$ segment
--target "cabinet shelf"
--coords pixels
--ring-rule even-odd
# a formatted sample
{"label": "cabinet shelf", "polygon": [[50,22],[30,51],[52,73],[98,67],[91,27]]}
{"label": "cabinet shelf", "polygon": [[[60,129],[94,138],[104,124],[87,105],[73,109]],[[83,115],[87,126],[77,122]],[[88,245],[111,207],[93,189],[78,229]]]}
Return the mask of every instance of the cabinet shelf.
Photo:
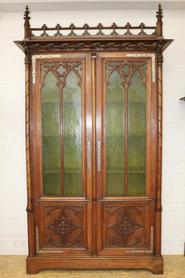
{"label": "cabinet shelf", "polygon": [[[59,105],[60,103],[59,99],[58,101],[42,101],[42,104],[54,104],[57,105],[55,104]],[[65,99],[65,104],[75,104],[73,103],[77,104],[81,104],[81,100],[79,101],[80,100],[76,101],[78,100],[74,101],[76,100],[70,101],[66,101]]]}
{"label": "cabinet shelf", "polygon": [[[59,133],[57,134],[51,134],[47,133],[49,134],[45,133],[41,135],[43,136],[41,137],[60,137]],[[68,136],[65,132],[65,138],[69,138],[67,137],[72,138],[73,138],[70,133]],[[78,136],[74,135],[75,138]]]}
{"label": "cabinet shelf", "polygon": [[[146,171],[144,170],[130,170],[129,169],[128,174],[146,174]],[[124,171],[118,170],[107,170],[106,173],[109,174],[124,174]]]}
{"label": "cabinet shelf", "polygon": [[44,133],[43,135],[42,133],[42,137],[60,137],[59,134],[60,133],[56,134],[51,134],[47,133],[49,134]]}
{"label": "cabinet shelf", "polygon": [[57,104],[58,106],[59,102],[60,101],[43,101],[42,99],[42,104],[55,104],[56,105]]}
{"label": "cabinet shelf", "polygon": [[[140,137],[146,137],[146,133],[137,133],[139,134],[135,133],[131,133],[133,134],[128,134],[129,139],[130,138],[132,138],[137,137],[135,138]],[[111,133],[111,135],[106,135],[106,138],[111,138],[112,137],[114,139],[119,138],[123,138],[124,136],[124,134],[117,134]]]}
{"label": "cabinet shelf", "polygon": [[[106,101],[106,104],[109,105],[120,105],[124,106],[125,104],[126,103],[122,103],[117,101]],[[132,101],[130,103],[129,101],[129,106],[132,105],[143,105],[141,106],[146,105],[146,102]]]}
{"label": "cabinet shelf", "polygon": [[[61,169],[55,169],[51,170],[46,170],[45,169],[44,174],[60,174]],[[64,174],[82,174],[82,172],[79,168],[79,170],[64,170]]]}
{"label": "cabinet shelf", "polygon": [[142,175],[140,176],[145,175],[146,175],[146,171],[137,171],[139,172],[135,171],[137,172],[132,171],[134,172],[130,171],[132,172],[128,171],[128,175],[131,175],[129,176],[134,175]]}

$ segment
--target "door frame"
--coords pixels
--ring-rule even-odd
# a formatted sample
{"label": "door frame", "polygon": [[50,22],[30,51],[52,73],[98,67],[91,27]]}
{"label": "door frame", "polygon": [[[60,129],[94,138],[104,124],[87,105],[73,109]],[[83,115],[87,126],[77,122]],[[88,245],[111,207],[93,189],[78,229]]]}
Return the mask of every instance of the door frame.
{"label": "door frame", "polygon": [[[97,52],[96,67],[96,145],[97,150],[98,148],[97,142],[101,140],[101,161],[103,165],[100,171],[96,171],[96,183],[97,192],[96,190],[97,212],[97,253],[101,256],[105,256],[109,255],[122,256],[124,255],[154,253],[154,239],[155,217],[156,186],[157,178],[155,174],[157,167],[157,127],[155,124],[157,114],[156,107],[156,87],[155,83],[156,79],[156,72],[155,53],[123,52]],[[147,123],[146,132],[147,136],[146,145],[147,152],[146,167],[146,196],[136,197],[138,196],[109,197],[105,196],[104,186],[105,166],[105,161],[104,157],[105,149],[105,143],[104,136],[105,132],[104,127],[104,120],[105,116],[104,111],[105,89],[104,84],[104,65],[106,60],[115,60],[115,59],[120,61],[121,59],[131,61],[147,61],[147,110],[146,115]],[[122,248],[104,248],[104,237],[103,232],[105,228],[104,225],[105,220],[104,217],[104,208],[112,205],[112,207],[117,206],[118,204],[130,206],[145,206],[146,212],[145,216],[148,223],[146,227],[148,238],[148,248],[146,249]],[[96,167],[98,162],[96,158]],[[97,159],[97,152],[96,157]]]}
{"label": "door frame", "polygon": [[[92,253],[92,175],[92,134],[92,105],[91,88],[92,84],[91,65],[91,55],[88,53],[65,53],[61,54],[52,54],[32,55],[32,70],[31,74],[32,78],[32,92],[30,96],[30,124],[31,128],[30,141],[31,150],[32,172],[33,200],[34,216],[35,228],[34,232],[35,236],[35,250],[37,255],[42,256],[45,254],[60,254],[63,258],[67,255],[72,256],[77,256],[81,255],[88,256]],[[59,62],[76,61],[81,61],[84,66],[83,75],[83,79],[82,91],[84,88],[84,97],[82,98],[82,104],[84,112],[81,117],[85,117],[82,125],[83,135],[82,152],[83,158],[83,169],[82,176],[83,184],[85,184],[84,192],[84,196],[80,197],[47,196],[44,196],[42,188],[42,159],[41,136],[41,110],[40,93],[41,89],[40,82],[40,65],[44,62]],[[43,209],[51,207],[68,207],[75,206],[75,202],[77,207],[83,207],[83,220],[84,226],[83,230],[84,236],[84,244],[85,248],[46,248],[42,247],[44,240],[44,227],[42,222],[44,215]],[[89,146],[89,141],[90,143],[90,149]]]}

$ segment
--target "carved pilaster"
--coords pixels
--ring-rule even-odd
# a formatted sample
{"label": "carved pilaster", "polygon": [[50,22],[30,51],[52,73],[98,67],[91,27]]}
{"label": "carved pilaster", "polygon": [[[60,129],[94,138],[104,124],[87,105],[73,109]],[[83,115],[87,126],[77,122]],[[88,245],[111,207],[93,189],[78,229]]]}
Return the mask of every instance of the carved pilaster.
{"label": "carved pilaster", "polygon": [[159,47],[156,54],[157,64],[157,111],[158,129],[158,133],[157,143],[158,141],[157,147],[158,145],[157,152],[157,159],[158,163],[157,168],[157,178],[156,199],[156,205],[155,226],[155,254],[158,256],[162,255],[161,254],[161,213],[162,209],[161,198],[161,187],[162,167],[162,114],[163,100],[162,96],[163,92],[162,93],[163,88],[162,79],[163,81],[163,76],[162,70],[163,60],[162,49]]}
{"label": "carved pilaster", "polygon": [[25,114],[26,124],[25,128],[26,136],[26,162],[27,182],[27,195],[28,199],[27,206],[27,212],[32,212],[31,192],[31,180],[30,153],[30,84],[30,64],[31,66],[30,53],[29,48],[27,48],[25,52]]}
{"label": "carved pilaster", "polygon": [[30,144],[30,75],[31,59],[30,52],[29,48],[26,48],[25,51],[25,121],[26,145],[26,165],[27,185],[27,208],[26,208],[28,220],[28,228],[29,238],[28,236],[29,241],[28,246],[29,244],[29,256],[34,256],[35,254],[34,241],[34,230],[33,209],[32,199],[31,184],[31,162],[30,153],[31,149]]}
{"label": "carved pilaster", "polygon": [[161,182],[162,164],[162,88],[162,82],[163,78],[162,73],[163,55],[161,50],[160,48],[157,52],[157,88],[158,114],[158,173],[157,192],[157,197],[156,208],[157,210],[161,210]]}

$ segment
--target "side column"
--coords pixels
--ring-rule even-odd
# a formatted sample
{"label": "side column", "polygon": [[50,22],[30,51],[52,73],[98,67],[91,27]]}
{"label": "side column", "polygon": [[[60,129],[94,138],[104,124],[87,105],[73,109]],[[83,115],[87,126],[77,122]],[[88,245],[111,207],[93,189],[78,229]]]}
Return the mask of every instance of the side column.
{"label": "side column", "polygon": [[26,49],[25,54],[25,121],[26,145],[26,163],[27,183],[27,206],[26,210],[27,210],[28,231],[28,256],[33,256],[35,255],[35,251],[34,242],[35,242],[34,237],[35,237],[34,232],[34,228],[33,207],[32,199],[31,184],[31,155],[30,134],[30,100],[31,86],[30,82],[31,70],[31,60],[30,53],[29,49]]}
{"label": "side column", "polygon": [[162,66],[163,62],[163,58],[161,48],[157,53],[157,105],[157,119],[158,125],[157,130],[158,128],[157,137],[158,135],[157,142],[158,140],[157,153],[157,178],[156,199],[156,204],[155,225],[155,255],[157,256],[161,256],[161,214],[162,210],[161,193],[162,167],[162,113],[163,101],[162,97],[163,83],[163,70]]}

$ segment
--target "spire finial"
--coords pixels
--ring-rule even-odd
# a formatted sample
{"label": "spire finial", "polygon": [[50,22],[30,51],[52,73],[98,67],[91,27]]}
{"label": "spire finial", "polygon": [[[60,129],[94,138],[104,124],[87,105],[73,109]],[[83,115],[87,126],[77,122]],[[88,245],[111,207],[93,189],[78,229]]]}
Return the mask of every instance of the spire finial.
{"label": "spire finial", "polygon": [[157,19],[156,28],[156,35],[158,36],[162,36],[163,34],[161,33],[163,33],[162,29],[163,23],[162,19],[163,17],[163,12],[161,4],[159,2],[158,9],[158,10],[156,14]]}
{"label": "spire finial", "polygon": [[30,19],[30,15],[29,17],[30,12],[28,7],[26,4],[26,7],[24,15],[24,21],[25,19],[24,24],[24,37],[26,38],[30,38],[31,36],[30,21],[29,21]]}

